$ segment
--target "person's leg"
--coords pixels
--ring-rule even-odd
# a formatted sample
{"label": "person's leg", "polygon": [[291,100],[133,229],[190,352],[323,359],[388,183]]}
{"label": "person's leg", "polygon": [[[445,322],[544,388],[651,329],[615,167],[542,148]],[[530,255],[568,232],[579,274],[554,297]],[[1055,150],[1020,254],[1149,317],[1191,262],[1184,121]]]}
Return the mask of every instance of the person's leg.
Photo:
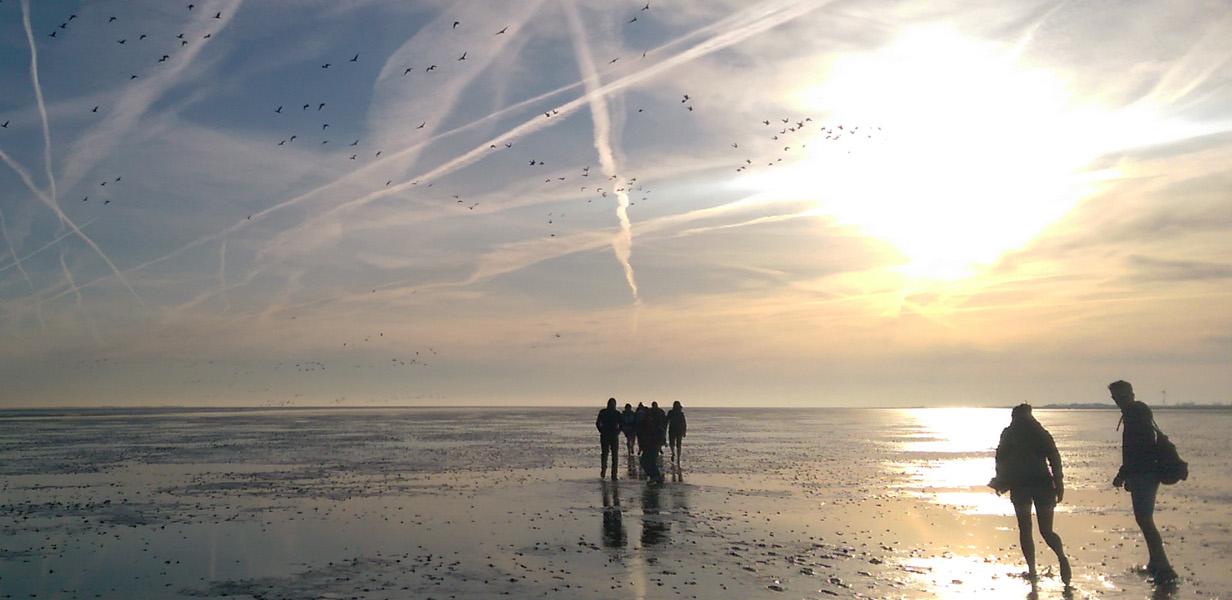
{"label": "person's leg", "polygon": [[1061,579],[1065,584],[1069,584],[1071,579],[1071,569],[1067,558],[1064,553],[1062,539],[1053,529],[1055,498],[1051,490],[1044,490],[1035,498],[1034,503],[1041,535],[1047,544],[1055,553],[1058,560]]}
{"label": "person's leg", "polygon": [[1031,519],[1031,508],[1032,504],[1030,495],[1016,490],[1011,490],[1011,499],[1015,512],[1019,533],[1020,547],[1028,568],[1028,576],[1035,580],[1036,572],[1035,551],[1033,537],[1033,525]]}
{"label": "person's leg", "polygon": [[678,436],[675,441],[676,449],[676,456],[677,462],[680,462],[682,455],[682,444],[683,436]]}
{"label": "person's leg", "polygon": [[601,434],[601,478],[605,478],[606,474],[609,448],[607,441]]}
{"label": "person's leg", "polygon": [[1128,481],[1135,519],[1141,530],[1148,548],[1149,557],[1148,568],[1154,574],[1161,574],[1165,576],[1174,576],[1162,542],[1162,538],[1153,520],[1154,507],[1159,484],[1158,480],[1151,475],[1133,477]]}
{"label": "person's leg", "polygon": [[607,447],[607,453],[610,453],[611,459],[611,475],[614,480],[617,476],[618,470],[619,444],[619,434],[605,437],[604,443]]}

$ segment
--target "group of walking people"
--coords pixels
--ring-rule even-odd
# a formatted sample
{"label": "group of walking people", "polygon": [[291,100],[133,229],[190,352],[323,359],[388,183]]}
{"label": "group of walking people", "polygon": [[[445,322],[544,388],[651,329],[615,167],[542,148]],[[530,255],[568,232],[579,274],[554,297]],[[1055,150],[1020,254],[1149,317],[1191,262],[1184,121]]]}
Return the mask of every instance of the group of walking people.
{"label": "group of walking people", "polygon": [[687,424],[681,402],[675,401],[670,411],[665,412],[655,401],[648,408],[641,403],[635,408],[626,402],[623,411],[618,410],[616,398],[609,398],[606,408],[599,411],[595,424],[600,434],[601,450],[601,478],[606,478],[609,458],[611,467],[611,480],[617,480],[620,435],[624,434],[629,460],[638,455],[641,476],[662,484],[664,478],[660,466],[661,451],[664,446],[670,447],[672,464],[679,465],[682,451],[682,441],[686,434]]}
{"label": "group of walking people", "polygon": [[[1020,546],[1028,567],[1027,576],[1033,580],[1037,577],[1031,514],[1034,505],[1041,536],[1057,556],[1061,580],[1068,586],[1072,572],[1060,537],[1053,529],[1054,510],[1065,494],[1061,456],[1051,435],[1034,417],[1029,403],[1012,408],[1010,425],[1002,431],[996,453],[996,473],[988,485],[1000,495],[1008,491],[1015,510],[1020,537]],[[1155,500],[1161,481],[1161,447],[1169,442],[1154,422],[1151,410],[1145,403],[1135,400],[1131,383],[1117,380],[1108,386],[1112,398],[1123,414],[1122,464],[1111,484],[1116,488],[1124,487],[1130,494],[1135,519],[1145,539],[1149,555],[1146,571],[1160,584],[1172,582],[1178,577],[1167,557],[1161,535],[1153,520]],[[681,403],[677,401],[666,414],[654,401],[648,409],[640,403],[636,409],[626,403],[623,412],[618,410],[616,400],[611,398],[595,419],[602,446],[600,478],[606,477],[609,457],[612,481],[617,479],[620,434],[624,434],[630,461],[636,452],[640,460],[641,476],[659,483],[664,481],[659,464],[662,446],[670,446],[672,464],[679,465],[686,423]],[[1185,472],[1180,478],[1187,478],[1187,467],[1176,457]],[[1163,482],[1175,483],[1174,475]]]}
{"label": "group of walking people", "polygon": [[[1031,512],[1034,505],[1041,536],[1057,556],[1061,580],[1068,585],[1071,578],[1071,566],[1064,552],[1061,538],[1053,529],[1054,508],[1064,497],[1065,490],[1061,457],[1052,436],[1033,416],[1030,404],[1021,404],[1012,409],[1010,425],[1003,430],[996,452],[996,475],[988,484],[1000,495],[1008,491],[1016,513],[1021,549],[1028,567],[1027,576],[1033,580],[1037,577]],[[1168,442],[1154,422],[1151,410],[1145,403],[1135,400],[1132,385],[1125,381],[1115,381],[1108,386],[1112,399],[1122,412],[1122,465],[1111,483],[1116,488],[1124,487],[1130,494],[1134,516],[1146,542],[1149,559],[1145,569],[1157,584],[1168,584],[1178,577],[1167,557],[1161,536],[1153,518],[1155,500],[1161,481],[1161,444]]]}

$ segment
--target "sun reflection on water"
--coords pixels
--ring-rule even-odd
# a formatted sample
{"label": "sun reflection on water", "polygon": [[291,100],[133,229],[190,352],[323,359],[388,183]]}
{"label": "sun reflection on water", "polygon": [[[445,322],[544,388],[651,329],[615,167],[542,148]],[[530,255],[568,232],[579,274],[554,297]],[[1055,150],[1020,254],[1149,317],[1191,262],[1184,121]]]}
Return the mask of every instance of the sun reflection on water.
{"label": "sun reflection on water", "polygon": [[1013,515],[1012,506],[1006,498],[997,496],[985,486],[995,471],[994,453],[1001,429],[1009,423],[1009,412],[1001,409],[962,408],[904,410],[909,418],[911,433],[900,444],[900,449],[909,456],[906,460],[894,463],[889,466],[904,476],[903,486],[908,494],[957,509],[966,514]]}

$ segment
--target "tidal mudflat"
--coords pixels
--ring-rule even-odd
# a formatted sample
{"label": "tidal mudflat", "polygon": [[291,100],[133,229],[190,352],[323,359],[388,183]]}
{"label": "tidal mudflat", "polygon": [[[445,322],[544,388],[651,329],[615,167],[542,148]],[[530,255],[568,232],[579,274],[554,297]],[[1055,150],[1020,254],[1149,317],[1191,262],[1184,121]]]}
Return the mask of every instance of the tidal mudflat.
{"label": "tidal mudflat", "polygon": [[[592,426],[595,409],[441,409],[0,411],[0,598],[623,598],[1030,597],[1009,502],[983,487],[992,473],[992,451],[1009,410],[965,409],[877,410],[748,410],[691,408],[683,462],[660,487],[635,479],[622,455],[619,481],[600,481],[597,437]],[[1176,586],[1157,590],[1135,569],[1146,557],[1125,493],[1109,487],[1119,459],[1116,411],[1040,411],[1036,415],[1053,433],[1066,463],[1067,495],[1056,521],[1074,565],[1074,590],[1064,592],[1049,554],[1042,552],[1037,597],[1118,598],[1232,598],[1232,412],[1160,411],[1157,417],[1191,463],[1192,480],[1162,488],[1157,517],[1182,580]]]}

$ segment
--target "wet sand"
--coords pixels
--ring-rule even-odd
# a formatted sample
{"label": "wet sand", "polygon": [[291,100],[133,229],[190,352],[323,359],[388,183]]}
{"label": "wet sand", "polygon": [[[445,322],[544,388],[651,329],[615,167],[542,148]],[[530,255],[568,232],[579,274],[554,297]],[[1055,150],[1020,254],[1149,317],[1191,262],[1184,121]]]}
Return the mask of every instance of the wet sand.
{"label": "wet sand", "polygon": [[[79,416],[3,422],[0,489],[0,598],[449,598],[982,597],[1030,597],[1009,502],[982,487],[992,471],[989,451],[1009,411],[774,411],[752,422],[747,412],[692,410],[683,466],[661,487],[631,478],[624,455],[618,482],[600,481],[586,411],[347,411]],[[1040,412],[1066,457],[1069,492],[1056,521],[1074,566],[1074,588],[1064,592],[1051,553],[1037,541],[1041,573],[1037,597],[1116,598],[1232,598],[1232,494],[1226,436],[1232,415],[1159,416],[1199,477],[1161,491],[1158,519],[1182,582],[1159,590],[1132,568],[1146,557],[1126,497],[1107,485],[1115,466],[1115,413]]]}

